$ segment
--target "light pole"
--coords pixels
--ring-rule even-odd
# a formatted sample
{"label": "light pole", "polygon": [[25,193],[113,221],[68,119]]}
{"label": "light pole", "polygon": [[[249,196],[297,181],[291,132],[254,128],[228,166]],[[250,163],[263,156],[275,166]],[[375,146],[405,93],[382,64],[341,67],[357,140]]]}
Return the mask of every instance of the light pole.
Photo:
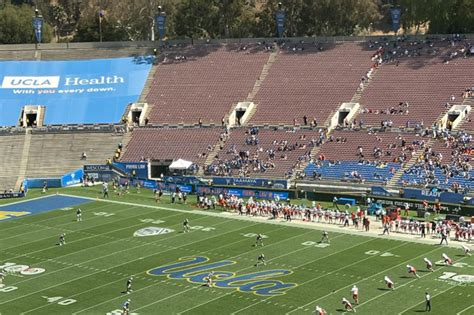
{"label": "light pole", "polygon": [[98,0],[99,16],[99,41],[102,42],[102,19],[104,15],[103,10],[102,12],[100,0]]}

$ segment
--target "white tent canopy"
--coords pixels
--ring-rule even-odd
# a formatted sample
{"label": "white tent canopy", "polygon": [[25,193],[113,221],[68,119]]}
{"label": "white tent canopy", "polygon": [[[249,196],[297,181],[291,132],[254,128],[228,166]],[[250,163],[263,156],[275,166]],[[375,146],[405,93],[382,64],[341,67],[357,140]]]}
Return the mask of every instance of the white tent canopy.
{"label": "white tent canopy", "polygon": [[172,162],[169,167],[170,170],[186,170],[190,168],[193,163],[191,161],[187,161],[182,159],[179,159]]}

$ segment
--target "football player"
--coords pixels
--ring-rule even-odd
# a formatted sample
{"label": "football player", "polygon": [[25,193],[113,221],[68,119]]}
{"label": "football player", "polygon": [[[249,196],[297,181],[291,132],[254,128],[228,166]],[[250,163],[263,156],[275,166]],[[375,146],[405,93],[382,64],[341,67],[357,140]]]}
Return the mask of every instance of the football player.
{"label": "football player", "polygon": [[122,310],[122,314],[126,314],[128,315],[130,310],[130,304],[131,300],[129,299],[127,299],[123,304]]}
{"label": "football player", "polygon": [[131,277],[127,280],[126,285],[126,291],[125,291],[127,294],[131,293],[132,289],[132,285],[133,277]]}
{"label": "football player", "polygon": [[448,265],[452,265],[453,263],[451,258],[449,257],[444,253],[442,253],[442,256],[445,264]]}
{"label": "football player", "polygon": [[328,313],[325,310],[318,305],[316,305],[315,312],[316,315],[325,315]]}
{"label": "football player", "polygon": [[82,221],[82,211],[79,207],[76,212],[76,220],[77,222]]}
{"label": "football player", "polygon": [[260,246],[264,246],[263,241],[263,236],[261,234],[257,234],[255,246],[256,247],[260,245]]}
{"label": "football player", "polygon": [[355,304],[358,304],[359,302],[359,296],[358,292],[359,290],[357,286],[355,285],[354,285],[351,290],[352,296]]}
{"label": "football player", "polygon": [[351,303],[345,298],[342,298],[342,303],[344,306],[346,310],[347,311],[351,311],[356,312],[356,311],[353,307]]}
{"label": "football player", "polygon": [[263,253],[259,255],[257,259],[257,263],[254,265],[257,267],[261,264],[266,265],[265,258],[264,254]]}
{"label": "football player", "polygon": [[392,280],[387,276],[386,277],[385,275],[384,280],[386,284],[389,289],[394,290],[394,284]]}
{"label": "football player", "polygon": [[63,233],[61,235],[60,233],[59,240],[59,246],[65,245],[66,244],[65,237],[65,235],[67,234]]}
{"label": "football player", "polygon": [[431,261],[425,257],[424,260],[426,264],[426,267],[429,271],[434,272],[433,265]]}
{"label": "football player", "polygon": [[470,254],[471,249],[467,246],[463,244],[461,244],[462,247],[464,251],[464,254],[468,256],[471,256],[471,252]]}
{"label": "football player", "polygon": [[406,265],[408,269],[408,273],[411,274],[412,274],[418,278],[419,278],[421,277],[417,274],[416,269],[415,267],[414,269],[414,267],[410,265]]}
{"label": "football player", "polygon": [[186,218],[183,223],[183,231],[184,233],[189,232],[189,220]]}
{"label": "football player", "polygon": [[329,238],[328,233],[327,231],[323,231],[321,242],[321,243],[325,242],[330,243],[330,242]]}

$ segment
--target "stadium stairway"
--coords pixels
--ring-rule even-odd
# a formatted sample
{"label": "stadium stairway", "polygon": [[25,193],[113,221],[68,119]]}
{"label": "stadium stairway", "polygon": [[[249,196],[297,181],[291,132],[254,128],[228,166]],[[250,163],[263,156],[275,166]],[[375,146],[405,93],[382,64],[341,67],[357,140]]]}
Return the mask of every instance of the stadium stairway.
{"label": "stadium stairway", "polygon": [[[252,89],[249,93],[246,99],[247,102],[252,102],[259,91],[266,77],[268,76],[269,72],[277,57],[279,52],[278,45],[270,54],[267,61],[264,65],[261,72],[254,85]],[[246,121],[241,125],[249,125],[248,121],[249,122],[257,110],[258,104],[254,104],[253,108],[252,108],[247,116]],[[224,118],[226,122],[229,122],[229,118],[236,108],[238,104],[237,103],[232,106],[230,111]]]}
{"label": "stadium stairway", "polygon": [[16,181],[15,188],[19,188],[25,178],[29,157],[29,150],[31,143],[31,139],[32,137],[30,128],[27,128],[25,131],[22,153],[18,171],[18,176]]}
{"label": "stadium stairway", "polygon": [[359,103],[360,100],[364,91],[370,84],[374,79],[378,69],[376,68],[373,72],[370,79],[367,79],[364,83],[362,87],[358,87],[351,100],[351,103]]}
{"label": "stadium stairway", "polygon": [[[419,157],[423,154],[424,150],[418,150],[418,152],[414,155],[412,157],[409,161],[401,166],[390,180],[387,186],[395,189],[399,187],[400,185],[399,181],[404,174],[405,170],[409,169],[415,164]],[[426,143],[426,147],[428,147],[432,146],[435,141],[433,139],[429,139]]]}
{"label": "stadium stairway", "polygon": [[[154,80],[155,74],[158,68],[158,65],[153,65],[150,71],[144,87],[140,96],[139,101],[141,103],[146,103],[147,101],[147,99],[146,98],[151,89]],[[150,106],[152,106],[151,103]]]}
{"label": "stadium stairway", "polygon": [[2,191],[17,188],[15,185],[17,181],[19,170],[19,162],[23,161],[22,155],[24,150],[24,135],[8,135],[6,136],[0,136],[0,149],[2,153],[2,157],[0,159],[0,191]]}

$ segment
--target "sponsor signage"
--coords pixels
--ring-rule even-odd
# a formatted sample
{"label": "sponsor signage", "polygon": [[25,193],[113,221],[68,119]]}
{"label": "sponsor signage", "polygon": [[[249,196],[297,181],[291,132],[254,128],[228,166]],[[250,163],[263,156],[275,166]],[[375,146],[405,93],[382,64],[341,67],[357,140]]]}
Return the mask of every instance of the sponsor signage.
{"label": "sponsor signage", "polygon": [[381,196],[390,197],[391,195],[392,194],[385,189],[385,188],[377,186],[372,186],[371,189],[371,195],[376,196]]}
{"label": "sponsor signage", "polygon": [[154,236],[167,234],[175,231],[173,229],[158,227],[147,227],[139,230],[134,233],[133,236],[137,237]]}
{"label": "sponsor signage", "polygon": [[403,196],[404,198],[421,200],[425,200],[433,202],[439,200],[440,202],[453,203],[462,203],[465,197],[461,194],[450,192],[444,192],[435,190],[427,189],[412,189],[406,188],[403,192]]}
{"label": "sponsor signage", "polygon": [[280,10],[276,12],[276,17],[275,15],[276,21],[277,31],[278,37],[282,37],[285,29],[285,23],[286,15],[285,11],[281,10]]}
{"label": "sponsor signage", "polygon": [[24,193],[18,192],[10,192],[12,193],[6,192],[8,193],[0,193],[0,199],[15,198],[19,198],[24,197]]}
{"label": "sponsor signage", "polygon": [[122,171],[129,176],[132,176],[133,173],[135,173],[135,178],[146,179],[148,178],[148,163],[144,162],[128,162],[130,163],[124,162],[117,162],[113,164],[113,165]]}
{"label": "sponsor signage", "polygon": [[84,173],[83,169],[78,169],[78,170],[68,173],[61,177],[61,187],[65,187],[81,183],[84,175]]}
{"label": "sponsor signage", "polygon": [[234,195],[240,198],[247,198],[254,197],[252,198],[271,200],[277,197],[281,200],[289,199],[289,193],[282,191],[268,191],[234,188],[217,187],[205,186],[199,186],[195,189],[197,189],[197,193],[201,194],[203,193],[207,194],[216,195],[223,194]]}
{"label": "sponsor signage", "polygon": [[153,57],[130,57],[125,58],[65,61],[0,61],[0,68],[0,125],[16,125],[22,107],[26,105],[37,105],[46,106],[45,117],[45,124],[113,123],[119,122],[127,105],[137,101],[142,91],[153,62]]}
{"label": "sponsor signage", "polygon": [[246,186],[263,187],[279,189],[287,189],[288,183],[286,180],[258,179],[260,178],[245,178],[223,177],[213,177],[212,180],[214,185],[238,186]]}
{"label": "sponsor signage", "polygon": [[84,168],[83,168],[85,172],[92,171],[96,172],[105,171],[111,171],[112,169],[111,165],[84,165]]}
{"label": "sponsor signage", "polygon": [[268,297],[285,295],[286,291],[297,286],[295,283],[286,283],[282,281],[273,279],[292,274],[292,271],[285,269],[274,269],[258,271],[245,274],[240,274],[229,271],[224,271],[218,270],[223,267],[235,265],[238,262],[230,260],[224,260],[211,263],[209,258],[202,256],[181,257],[178,262],[158,267],[148,271],[148,274],[155,276],[165,276],[169,279],[176,279],[181,280],[185,279],[189,282],[199,284],[206,284],[209,273],[213,271],[212,287],[217,288],[223,288],[235,290],[240,292],[253,293],[257,295]]}

